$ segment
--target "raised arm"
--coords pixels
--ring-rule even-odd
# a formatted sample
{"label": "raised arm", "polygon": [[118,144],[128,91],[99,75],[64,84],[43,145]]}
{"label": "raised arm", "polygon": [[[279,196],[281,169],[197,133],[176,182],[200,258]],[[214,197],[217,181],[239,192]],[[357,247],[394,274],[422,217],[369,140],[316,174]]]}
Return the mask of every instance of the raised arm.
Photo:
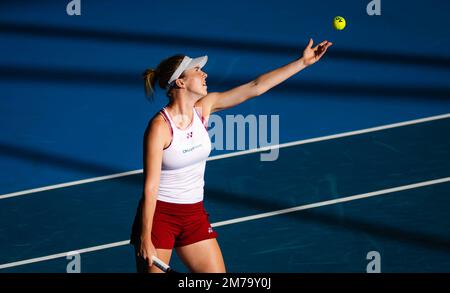
{"label": "raised arm", "polygon": [[266,73],[247,83],[227,91],[223,92],[216,92],[210,93],[197,102],[197,106],[202,107],[202,111],[206,117],[211,113],[232,107],[241,103],[253,97],[261,95],[269,90],[302,70],[306,67],[315,63],[324,55],[326,51],[332,44],[331,42],[325,41],[314,47],[312,47],[313,42],[312,38],[304,50],[302,57],[286,65]]}

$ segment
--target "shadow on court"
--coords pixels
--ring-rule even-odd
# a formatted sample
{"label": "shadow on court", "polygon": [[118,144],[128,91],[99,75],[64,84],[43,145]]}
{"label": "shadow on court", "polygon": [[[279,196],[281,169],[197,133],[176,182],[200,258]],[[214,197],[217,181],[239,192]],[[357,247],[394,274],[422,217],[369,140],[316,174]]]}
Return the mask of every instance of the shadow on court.
{"label": "shadow on court", "polygon": [[[403,86],[390,86],[379,84],[366,84],[318,82],[310,82],[298,81],[300,82],[287,81],[287,82],[272,89],[272,92],[301,94],[302,93],[327,95],[332,96],[352,97],[360,99],[366,97],[386,97],[390,98],[395,97],[409,100],[413,99],[440,100],[446,100],[450,99],[450,88],[443,87]],[[47,82],[86,84],[130,87],[135,89],[142,87],[142,78],[140,73],[118,73],[107,71],[96,71],[57,69],[47,68],[16,66],[0,66],[0,80],[9,80],[26,81],[24,80]],[[219,77],[215,78],[208,78],[208,83],[217,90],[226,90],[250,81],[242,79],[228,79],[225,81]]]}
{"label": "shadow on court", "polygon": [[[65,39],[74,39],[89,40],[122,43],[132,43],[136,44],[157,46],[164,45],[175,45],[190,48],[202,48],[239,51],[256,52],[270,54],[290,55],[294,56],[298,55],[299,46],[295,45],[283,45],[266,42],[248,42],[240,40],[225,40],[218,38],[187,37],[181,35],[153,34],[143,33],[119,32],[102,30],[66,27],[57,27],[45,25],[36,25],[5,22],[0,22],[0,33],[19,35],[28,35],[42,37],[49,37]],[[358,50],[352,50],[334,49],[327,54],[327,58],[333,59],[361,61],[368,62],[392,64],[422,66],[447,69],[450,68],[450,59],[443,57],[411,55],[405,54],[377,52]]]}
{"label": "shadow on court", "polygon": [[60,168],[82,172],[87,176],[90,174],[103,174],[108,175],[123,172],[123,170],[102,164],[97,164],[91,161],[86,161],[52,153],[20,146],[3,143],[0,142],[0,155],[30,162],[31,164],[50,165],[53,167]]}
{"label": "shadow on court", "polygon": [[[359,233],[367,233],[388,240],[392,240],[404,243],[409,243],[422,248],[440,251],[446,253],[450,253],[450,240],[443,237],[440,237],[432,234],[411,229],[399,228],[378,222],[376,223],[361,219],[352,218],[347,215],[343,217],[339,215],[323,211],[318,208],[311,210],[307,210],[277,215],[277,217],[284,217],[290,220],[308,222],[314,224],[329,226],[341,230],[348,230]],[[206,188],[205,192],[208,201],[215,201],[228,206],[236,206],[238,205],[259,210],[261,213],[289,208],[291,207],[281,204],[276,200],[269,200],[261,198],[255,199],[243,194],[229,193]]]}

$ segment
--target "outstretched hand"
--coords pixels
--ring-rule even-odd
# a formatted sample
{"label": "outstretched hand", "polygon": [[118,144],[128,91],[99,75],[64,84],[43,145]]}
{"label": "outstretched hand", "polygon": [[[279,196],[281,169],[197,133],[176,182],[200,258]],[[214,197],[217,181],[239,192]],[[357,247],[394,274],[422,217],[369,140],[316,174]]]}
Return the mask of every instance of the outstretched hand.
{"label": "outstretched hand", "polygon": [[321,42],[320,44],[315,46],[316,47],[312,48],[313,42],[311,38],[307,46],[303,52],[303,61],[306,66],[311,65],[315,63],[320,60],[320,58],[324,55],[326,51],[332,44],[331,42],[325,41]]}

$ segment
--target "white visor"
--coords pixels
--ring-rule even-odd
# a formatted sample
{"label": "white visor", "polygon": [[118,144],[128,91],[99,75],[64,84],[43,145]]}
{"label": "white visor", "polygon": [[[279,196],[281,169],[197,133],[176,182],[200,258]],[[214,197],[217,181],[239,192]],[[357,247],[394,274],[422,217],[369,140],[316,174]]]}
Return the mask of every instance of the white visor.
{"label": "white visor", "polygon": [[184,57],[182,61],[169,80],[167,86],[167,90],[171,87],[173,82],[181,76],[184,71],[193,68],[197,67],[202,68],[207,63],[208,57],[206,55],[201,57],[195,58],[193,59],[187,56]]}

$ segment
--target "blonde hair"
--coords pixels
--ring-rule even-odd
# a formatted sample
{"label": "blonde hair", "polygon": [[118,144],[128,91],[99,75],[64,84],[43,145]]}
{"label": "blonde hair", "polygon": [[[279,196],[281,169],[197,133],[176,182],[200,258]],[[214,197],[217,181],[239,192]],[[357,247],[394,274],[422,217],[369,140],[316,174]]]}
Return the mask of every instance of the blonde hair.
{"label": "blonde hair", "polygon": [[[167,58],[160,62],[156,69],[146,69],[143,74],[144,82],[145,96],[154,98],[154,94],[156,82],[157,79],[160,88],[165,89],[167,88],[168,81],[180,64],[185,56],[180,54],[176,55]],[[167,94],[170,98],[170,89]]]}

